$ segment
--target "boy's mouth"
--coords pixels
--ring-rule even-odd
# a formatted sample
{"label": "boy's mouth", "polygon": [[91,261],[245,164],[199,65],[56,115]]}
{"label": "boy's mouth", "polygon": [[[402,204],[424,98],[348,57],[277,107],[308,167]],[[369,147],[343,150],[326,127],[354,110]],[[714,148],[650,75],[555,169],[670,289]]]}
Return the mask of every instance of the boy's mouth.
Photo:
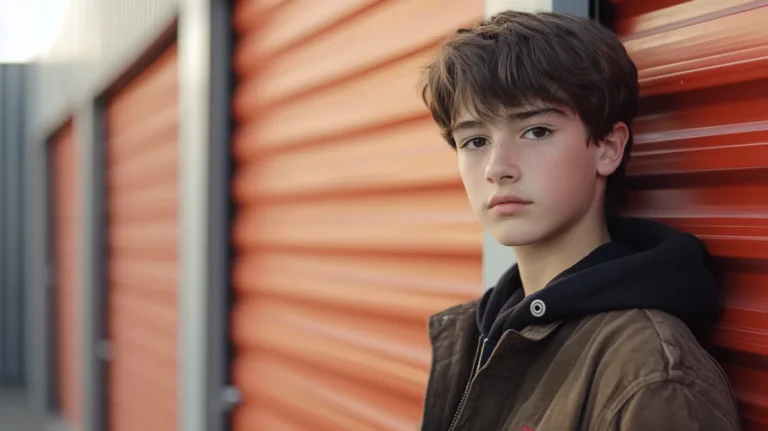
{"label": "boy's mouth", "polygon": [[515,195],[496,195],[491,198],[488,205],[489,209],[493,209],[495,207],[500,205],[515,204],[526,205],[531,203],[530,201],[526,200]]}
{"label": "boy's mouth", "polygon": [[521,210],[531,203],[531,202],[515,195],[495,195],[490,200],[488,206],[489,210],[500,215],[513,215]]}

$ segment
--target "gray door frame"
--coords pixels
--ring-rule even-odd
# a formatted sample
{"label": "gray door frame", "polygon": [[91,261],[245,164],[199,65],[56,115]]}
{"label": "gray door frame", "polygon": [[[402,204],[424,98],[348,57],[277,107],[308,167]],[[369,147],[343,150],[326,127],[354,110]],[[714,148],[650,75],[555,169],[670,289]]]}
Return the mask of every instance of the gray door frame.
{"label": "gray door frame", "polygon": [[231,2],[226,0],[183,0],[179,23],[180,94],[183,114],[180,118],[181,165],[181,194],[180,277],[183,293],[180,298],[180,357],[184,358],[179,369],[179,391],[180,431],[223,431],[229,428],[229,414],[239,400],[238,390],[231,386],[229,373],[230,347],[228,327],[231,289],[230,276],[230,186],[232,70],[233,35]]}

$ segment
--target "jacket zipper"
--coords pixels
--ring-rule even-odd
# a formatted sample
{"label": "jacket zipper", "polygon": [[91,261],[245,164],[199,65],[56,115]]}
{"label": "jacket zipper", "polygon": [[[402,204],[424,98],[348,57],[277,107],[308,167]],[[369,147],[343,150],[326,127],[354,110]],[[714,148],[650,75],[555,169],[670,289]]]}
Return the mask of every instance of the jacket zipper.
{"label": "jacket zipper", "polygon": [[478,352],[474,362],[476,362],[477,366],[473,368],[468,382],[459,404],[451,422],[451,424],[448,431],[454,431],[457,424],[458,419],[460,415],[463,410],[465,404],[473,382],[474,382],[475,378],[481,367],[481,359],[483,356],[485,347],[488,340],[487,338],[484,338],[482,345]]}

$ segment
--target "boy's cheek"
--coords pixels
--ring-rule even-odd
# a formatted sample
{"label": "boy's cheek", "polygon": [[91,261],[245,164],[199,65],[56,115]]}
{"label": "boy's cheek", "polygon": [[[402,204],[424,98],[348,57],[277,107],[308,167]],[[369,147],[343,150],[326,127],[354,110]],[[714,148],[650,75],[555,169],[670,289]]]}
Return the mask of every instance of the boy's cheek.
{"label": "boy's cheek", "polygon": [[465,172],[462,172],[462,180],[467,197],[473,209],[477,214],[480,211],[492,192],[489,190],[490,186],[485,180],[485,176],[473,175],[469,175]]}

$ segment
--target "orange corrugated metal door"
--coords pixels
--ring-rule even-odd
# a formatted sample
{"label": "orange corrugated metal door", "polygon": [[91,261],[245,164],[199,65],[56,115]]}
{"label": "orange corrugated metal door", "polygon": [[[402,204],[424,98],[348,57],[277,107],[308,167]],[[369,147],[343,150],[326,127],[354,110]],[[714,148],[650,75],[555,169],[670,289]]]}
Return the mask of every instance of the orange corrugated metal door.
{"label": "orange corrugated metal door", "polygon": [[746,430],[767,430],[768,426],[768,146],[768,23],[768,8],[764,2],[740,0],[635,2],[615,1],[615,27],[638,66],[643,97],[636,127],[636,147],[630,167],[632,194],[632,213],[655,218],[700,236],[709,247],[724,288],[724,315],[715,335],[716,355],[723,365],[735,388]]}
{"label": "orange corrugated metal door", "polygon": [[108,329],[111,345],[108,379],[109,406],[109,426],[111,431],[168,431],[177,429],[177,284],[178,261],[177,242],[178,220],[178,102],[177,51],[173,46],[111,99],[107,106],[108,294]]}
{"label": "orange corrugated metal door", "polygon": [[77,181],[77,163],[75,139],[72,123],[68,123],[54,138],[51,143],[53,176],[52,176],[54,265],[56,274],[55,293],[57,307],[56,324],[58,391],[58,401],[61,412],[67,422],[77,428],[81,426],[82,412],[81,408],[80,357],[81,312],[80,301],[79,234],[79,213]]}
{"label": "orange corrugated metal door", "polygon": [[234,381],[245,397],[234,416],[234,430],[413,430],[418,424],[430,360],[425,318],[430,314],[481,293],[482,233],[470,210],[457,171],[454,153],[441,139],[419,97],[417,83],[421,69],[439,41],[458,26],[474,23],[483,16],[483,0],[408,0],[392,1],[348,0],[331,2],[239,1],[234,22],[238,35],[235,66],[239,79],[234,105],[237,127],[234,141],[235,173],[233,192],[238,209],[232,233],[236,251],[233,273],[235,300],[232,322],[234,349]]}

